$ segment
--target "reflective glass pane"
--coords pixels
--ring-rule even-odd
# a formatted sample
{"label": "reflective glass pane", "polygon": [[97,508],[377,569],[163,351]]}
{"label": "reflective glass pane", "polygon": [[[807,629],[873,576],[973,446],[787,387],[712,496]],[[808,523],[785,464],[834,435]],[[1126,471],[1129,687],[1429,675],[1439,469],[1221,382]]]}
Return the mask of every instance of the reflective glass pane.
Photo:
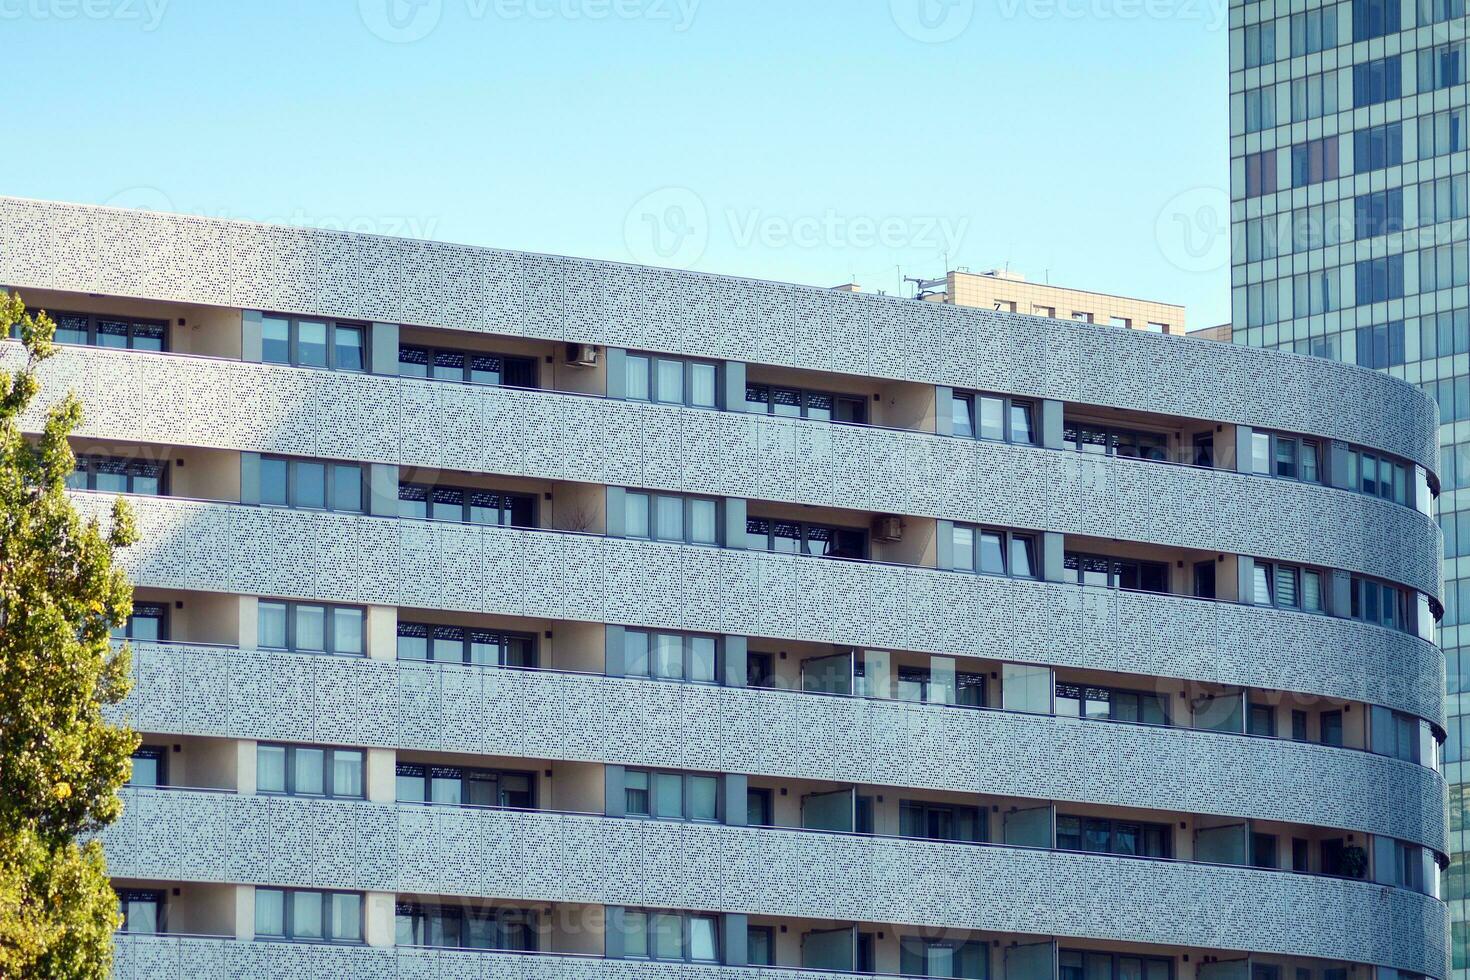
{"label": "reflective glass pane", "polygon": [[684,365],[681,361],[659,358],[656,362],[656,386],[655,399],[663,403],[682,404],[684,400]]}
{"label": "reflective glass pane", "polygon": [[290,363],[289,321],[283,318],[271,317],[264,317],[261,322],[262,344],[262,360],[267,363],[275,363],[286,364]]}
{"label": "reflective glass pane", "polygon": [[293,650],[319,652],[325,650],[325,627],[326,611],[324,607],[312,605],[297,605],[295,609],[295,641]]}
{"label": "reflective glass pane", "polygon": [[285,893],[278,889],[255,888],[255,933],[260,936],[281,937],[285,935]]}
{"label": "reflective glass pane", "polygon": [[325,753],[322,749],[303,747],[297,747],[291,753],[294,768],[291,791],[297,794],[314,795],[324,795]]}
{"label": "reflective glass pane", "polygon": [[299,321],[297,327],[298,331],[297,352],[297,363],[302,366],[323,368],[327,366],[327,325],[320,321]]}
{"label": "reflective glass pane", "polygon": [[953,561],[955,570],[970,571],[975,570],[975,532],[973,528],[958,525],[953,528]]}
{"label": "reflective glass pane", "polygon": [[692,363],[690,367],[690,383],[689,404],[697,407],[714,408],[716,404],[716,370],[714,365],[705,363]]}
{"label": "reflective glass pane", "polygon": [[287,607],[284,603],[260,601],[258,605],[257,645],[262,648],[285,649],[287,645]]}
{"label": "reflective glass pane", "polygon": [[650,639],[648,633],[630,630],[625,632],[624,641],[624,669],[626,674],[630,676],[649,676],[649,651]]}
{"label": "reflective glass pane", "polygon": [[266,457],[261,459],[260,466],[259,499],[261,504],[281,506],[288,506],[288,462],[283,459]]}
{"label": "reflective glass pane", "polygon": [[332,792],[334,796],[354,798],[360,798],[363,794],[363,753],[359,750],[338,749],[333,751],[332,774]]}
{"label": "reflective glass pane", "polygon": [[635,400],[649,400],[649,361],[646,357],[629,354],[626,358],[625,393],[627,398]]}
{"label": "reflective glass pane", "polygon": [[356,894],[336,893],[331,896],[331,938],[341,941],[360,941],[362,937],[362,927],[361,896]]}
{"label": "reflective glass pane", "polygon": [[683,958],[682,916],[672,914],[654,914],[652,918],[653,957],[662,960],[679,960]]}
{"label": "reflective glass pane", "polygon": [[690,959],[698,961],[716,961],[718,957],[717,936],[717,923],[715,918],[708,916],[693,916],[690,920]]}
{"label": "reflective glass pane", "polygon": [[293,938],[304,939],[323,939],[323,896],[320,892],[298,891],[291,894],[291,933]]}
{"label": "reflective glass pane", "polygon": [[952,400],[952,431],[955,436],[973,437],[974,433],[971,416],[973,404],[969,396],[956,396]]}
{"label": "reflective glass pane", "polygon": [[339,326],[335,328],[334,341],[335,345],[334,352],[336,369],[359,371],[364,369],[364,332],[361,327]]}
{"label": "reflective glass pane", "polygon": [[257,790],[263,792],[286,792],[286,749],[282,746],[257,744],[256,778]]}
{"label": "reflective glass pane", "polygon": [[682,498],[663,495],[655,497],[656,505],[656,536],[658,540],[669,541],[683,541],[683,520],[684,502]]}
{"label": "reflective glass pane", "polygon": [[980,438],[1000,440],[1005,438],[1005,399],[983,396],[979,396]]}
{"label": "reflective glass pane", "polygon": [[1011,428],[1010,438],[1012,442],[1026,444],[1034,443],[1032,416],[1032,408],[1030,403],[1012,403],[1010,412]]}
{"label": "reflective glass pane", "polygon": [[683,662],[683,652],[684,648],[683,637],[678,634],[659,633],[654,635],[651,657],[652,676],[664,678],[680,678],[684,677]]}
{"label": "reflective glass pane", "polygon": [[294,487],[293,492],[292,506],[302,508],[324,509],[326,504],[326,472],[324,464],[312,462],[298,461],[292,465]]}
{"label": "reflective glass pane", "polygon": [[717,818],[718,781],[715,777],[705,776],[688,776],[689,819],[712,821]]}
{"label": "reflective glass pane", "polygon": [[630,957],[647,957],[649,952],[648,947],[648,921],[645,913],[625,909],[622,915],[624,954]]}
{"label": "reflective glass pane", "polygon": [[713,683],[716,679],[716,642],[713,637],[703,636],[697,636],[689,638],[689,680],[704,683]]}
{"label": "reflective glass pane", "polygon": [[688,540],[692,543],[713,546],[718,544],[717,518],[717,507],[715,501],[707,499],[690,499],[689,504],[689,529]]}
{"label": "reflective glass pane", "polygon": [[1005,568],[1002,536],[999,532],[982,531],[980,538],[980,571],[989,574],[1005,574]]}
{"label": "reflective glass pane", "polygon": [[339,511],[359,513],[363,510],[362,501],[362,470],[357,465],[335,464],[333,468],[332,509]]}
{"label": "reflective glass pane", "polygon": [[648,538],[650,527],[649,507],[650,499],[646,493],[625,493],[624,502],[624,533],[628,538]]}
{"label": "reflective glass pane", "polygon": [[332,629],[333,651],[338,654],[357,655],[364,653],[363,639],[364,611],[360,609],[346,608],[333,608],[332,613]]}
{"label": "reflective glass pane", "polygon": [[653,777],[654,817],[665,819],[680,819],[684,816],[682,795],[683,777],[675,773],[654,773]]}

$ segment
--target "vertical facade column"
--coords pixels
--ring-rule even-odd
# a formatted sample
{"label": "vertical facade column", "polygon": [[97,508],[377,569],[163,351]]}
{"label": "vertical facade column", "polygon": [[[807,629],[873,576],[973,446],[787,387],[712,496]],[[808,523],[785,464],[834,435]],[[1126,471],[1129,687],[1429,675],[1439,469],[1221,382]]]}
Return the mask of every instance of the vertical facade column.
{"label": "vertical facade column", "polygon": [[748,683],[748,638],[742,635],[726,635],[722,637],[723,671],[723,684],[728,687],[745,687]]}
{"label": "vertical facade column", "polygon": [[366,625],[366,647],[368,659],[394,662],[397,658],[397,607],[381,606],[369,606],[367,610]]}
{"label": "vertical facade column", "polygon": [[747,371],[745,362],[735,361],[725,361],[719,367],[720,389],[717,403],[721,409],[731,412],[743,412],[745,407],[745,396]]}
{"label": "vertical facade column", "polygon": [[604,673],[611,677],[625,676],[625,664],[624,627],[617,625],[608,625],[605,629],[605,658]]}
{"label": "vertical facade column", "polygon": [[723,515],[724,525],[721,544],[727,549],[744,550],[746,546],[746,531],[748,508],[746,498],[724,498]]}
{"label": "vertical facade column", "polygon": [[255,885],[236,885],[234,891],[235,904],[234,925],[235,940],[247,942],[255,940]]}
{"label": "vertical facade column", "polygon": [[732,826],[747,826],[748,810],[747,804],[748,786],[747,775],[735,773],[726,773],[720,779],[719,817],[724,824]]}
{"label": "vertical facade column", "polygon": [[366,797],[369,802],[391,804],[396,801],[396,749],[369,748],[366,753]]}
{"label": "vertical facade column", "polygon": [[1044,399],[1041,404],[1041,444],[1043,448],[1054,449],[1064,449],[1064,407],[1061,401],[1053,399]]}
{"label": "vertical facade column", "polygon": [[953,436],[953,388],[946,386],[935,386],[935,431],[937,435],[948,436]]}
{"label": "vertical facade column", "polygon": [[723,966],[748,966],[748,915],[741,913],[726,913],[720,917],[720,937]]}
{"label": "vertical facade column", "polygon": [[1237,425],[1235,429],[1235,456],[1237,472],[1246,473],[1253,473],[1252,460],[1252,452],[1253,430],[1251,426]]}
{"label": "vertical facade column", "polygon": [[241,316],[241,361],[260,363],[263,359],[262,321],[264,314],[256,310],[244,310]]}
{"label": "vertical facade column", "polygon": [[397,517],[399,508],[398,492],[399,480],[399,469],[396,465],[372,463],[369,468],[368,477],[368,513],[373,516]]}
{"label": "vertical facade column", "polygon": [[1236,558],[1237,574],[1237,597],[1240,602],[1249,604],[1254,602],[1254,581],[1255,561],[1253,557],[1241,555]]}
{"label": "vertical facade column", "polygon": [[252,739],[242,739],[236,741],[236,792],[240,795],[254,795],[257,790],[257,742]]}
{"label": "vertical facade column", "polygon": [[607,817],[626,817],[625,767],[620,765],[604,765],[604,812]]}
{"label": "vertical facade column", "polygon": [[381,375],[398,375],[400,325],[374,322],[369,329],[369,343],[370,347],[368,366],[371,373]]}
{"label": "vertical facade column", "polygon": [[1063,533],[1048,531],[1042,534],[1042,573],[1045,581],[1061,583],[1067,581],[1065,565],[1065,541]]}
{"label": "vertical facade column", "polygon": [[396,894],[386,892],[366,892],[364,899],[365,912],[364,939],[369,947],[385,948],[394,946],[396,937],[395,911],[396,907]]}
{"label": "vertical facade column", "polygon": [[610,399],[622,399],[626,397],[626,349],[609,346],[605,348],[607,376],[606,383],[606,396]]}
{"label": "vertical facade column", "polygon": [[261,454],[253,452],[241,452],[240,457],[240,503],[250,505],[258,505],[260,501],[260,482]]}

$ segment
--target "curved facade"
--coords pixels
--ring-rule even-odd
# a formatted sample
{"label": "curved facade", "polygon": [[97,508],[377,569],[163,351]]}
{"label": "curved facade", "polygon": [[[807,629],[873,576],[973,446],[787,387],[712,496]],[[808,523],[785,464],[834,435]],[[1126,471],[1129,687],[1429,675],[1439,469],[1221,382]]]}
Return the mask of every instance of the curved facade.
{"label": "curved facade", "polygon": [[123,821],[103,834],[128,925],[119,942],[119,976],[186,976],[195,962],[227,975],[313,974],[640,977],[901,975],[1070,980],[1084,967],[1165,980],[1448,978],[1447,916],[1437,890],[1448,839],[1439,752],[1444,727],[1435,408],[1407,384],[1326,361],[978,310],[552,257],[7,199],[0,201],[0,278],[57,318],[65,348],[43,371],[47,398],[74,388],[87,409],[74,484],[80,506],[104,519],[114,493],[129,493],[143,539],[123,557],[139,589],[130,624],[137,684],[121,712],[143,736]]}

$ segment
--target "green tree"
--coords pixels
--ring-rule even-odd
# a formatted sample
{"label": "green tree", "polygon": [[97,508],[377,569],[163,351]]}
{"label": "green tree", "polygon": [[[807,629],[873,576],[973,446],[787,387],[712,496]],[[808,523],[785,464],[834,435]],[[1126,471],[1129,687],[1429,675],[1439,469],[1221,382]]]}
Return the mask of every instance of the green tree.
{"label": "green tree", "polygon": [[45,314],[28,315],[19,296],[0,293],[0,332],[18,327],[26,359],[16,370],[0,371],[0,977],[103,978],[111,971],[111,935],[121,922],[117,898],[111,889],[100,844],[89,836],[117,818],[122,808],[117,791],[127,780],[137,735],[103,720],[103,706],[120,701],[130,685],[128,651],[112,649],[109,630],[130,614],[132,591],[113,554],[136,539],[131,513],[118,499],[107,532],[94,520],[83,520],[64,491],[75,462],[67,440],[81,419],[81,404],[70,394],[48,411],[39,440],[22,436],[22,416],[40,393],[36,366],[54,353],[54,325]]}

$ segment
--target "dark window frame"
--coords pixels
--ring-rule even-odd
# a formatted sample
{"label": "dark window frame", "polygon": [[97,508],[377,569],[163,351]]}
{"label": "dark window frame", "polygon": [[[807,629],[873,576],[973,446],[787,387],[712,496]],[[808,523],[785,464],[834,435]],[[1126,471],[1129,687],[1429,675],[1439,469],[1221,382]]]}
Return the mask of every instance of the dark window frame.
{"label": "dark window frame", "polygon": [[[396,637],[399,643],[395,652],[396,659],[408,663],[452,663],[464,665],[518,669],[537,669],[539,665],[539,635],[529,632],[401,620],[397,625]],[[460,660],[439,659],[437,653],[440,642],[455,642],[447,631],[459,631],[464,635],[458,639],[462,645]],[[402,642],[404,638],[425,640],[425,656],[421,658],[402,656]],[[479,662],[473,659],[473,651],[476,644],[495,647],[497,651],[496,663]],[[513,644],[523,644],[524,663],[512,663]]]}
{"label": "dark window frame", "polygon": [[[532,355],[520,355],[462,349],[431,344],[399,343],[397,361],[399,377],[530,390],[540,390],[539,359]],[[459,378],[436,376],[441,355],[448,357],[458,357],[462,359]],[[423,356],[424,373],[405,373],[401,365],[420,363],[404,357],[405,352]],[[505,379],[512,373],[512,365],[516,372],[526,372],[522,379],[530,380],[531,384],[513,384]],[[476,372],[490,373],[497,372],[502,380],[496,381],[476,380]],[[492,362],[498,362],[498,367],[492,366]]]}
{"label": "dark window frame", "polygon": [[[624,355],[623,400],[646,404],[720,410],[720,365],[717,360],[637,351],[626,351]],[[661,397],[659,367],[660,363],[678,363],[682,366],[680,398],[676,399]],[[713,373],[712,400],[709,404],[693,401],[695,367],[710,369]],[[632,395],[627,382],[640,361],[643,365],[645,397]]]}
{"label": "dark window frame", "polygon": [[[168,935],[168,911],[167,892],[161,889],[116,889],[122,921],[119,931],[125,934],[152,935]],[[134,932],[130,927],[129,905],[136,902],[142,904],[154,904],[157,929],[150,932]]]}
{"label": "dark window frame", "polygon": [[[722,498],[696,494],[670,493],[639,489],[626,489],[623,494],[624,504],[624,532],[621,537],[631,540],[680,544],[702,547],[723,547],[723,520],[724,502]],[[681,525],[681,538],[662,537],[658,533],[658,509],[660,500],[678,500],[682,502]],[[714,510],[714,541],[696,541],[693,537],[692,509],[696,503],[706,503],[712,505]],[[647,529],[648,534],[638,535],[627,532],[627,516],[636,498],[642,498],[645,512],[644,525]]]}
{"label": "dark window frame", "polygon": [[[1103,721],[1120,724],[1136,724],[1162,726],[1173,726],[1174,722],[1169,695],[1160,692],[1096,684],[1056,681],[1054,685],[1053,713],[1059,717],[1075,717],[1085,721]],[[1139,719],[1118,718],[1118,707],[1123,698],[1135,698]],[[1145,705],[1150,702],[1157,704],[1163,721],[1143,721]],[[1105,700],[1109,705],[1107,718],[1087,712],[1086,705]],[[1077,702],[1078,709],[1075,714],[1070,711],[1064,712],[1058,708],[1064,700]]]}
{"label": "dark window frame", "polygon": [[1088,570],[1083,565],[1087,561],[1108,563],[1107,573],[1109,581],[1106,587],[1112,589],[1123,589],[1121,582],[1124,566],[1136,566],[1141,580],[1145,570],[1156,573],[1162,570],[1164,587],[1162,591],[1142,588],[1127,590],[1155,594],[1170,595],[1170,563],[1157,561],[1131,558],[1086,552],[1065,551],[1063,566],[1063,581],[1072,582],[1066,573],[1076,569],[1075,584],[1087,586],[1085,579]]}
{"label": "dark window frame", "polygon": [[[539,499],[537,493],[407,481],[400,481],[398,488],[398,518],[409,520],[422,520],[487,527],[535,528],[539,526]],[[450,505],[448,500],[435,500],[436,493],[442,497],[454,494],[462,495],[460,503],[461,515],[458,520],[434,515],[436,507]],[[495,511],[497,518],[495,522],[472,519],[476,508]],[[420,503],[424,505],[422,515],[406,512],[405,503]],[[523,519],[525,523],[517,523],[517,519]],[[523,514],[517,514],[523,507]]]}
{"label": "dark window frame", "polygon": [[[316,370],[361,374],[369,373],[371,356],[371,324],[361,321],[328,317],[300,316],[262,312],[261,327],[261,349],[262,363]],[[302,364],[300,333],[303,322],[324,324],[325,364]],[[266,321],[285,322],[287,329],[287,360],[266,358]],[[358,350],[363,363],[358,367],[344,367],[339,364],[338,329],[346,331],[356,331],[362,339]]]}
{"label": "dark window frame", "polygon": [[[433,763],[398,762],[395,766],[395,802],[407,804],[483,809],[539,810],[539,796],[536,771],[485,767],[456,766]],[[453,778],[449,773],[454,773],[460,781],[460,803],[437,801],[433,798],[433,780]],[[467,784],[478,778],[487,782],[493,780],[497,803],[485,804],[468,802]],[[505,787],[507,778],[526,780],[527,805],[519,805],[506,802],[507,794],[516,792]],[[423,799],[406,799],[400,792],[399,778],[422,778]]]}
{"label": "dark window frame", "polygon": [[[321,745],[258,741],[257,746],[257,774],[259,770],[260,751],[264,749],[283,751],[283,789],[261,789],[257,780],[256,794],[263,796],[317,799],[365,800],[367,796],[367,751],[363,749]],[[296,787],[298,765],[297,756],[300,751],[317,751],[322,753],[322,774],[323,792],[302,791]],[[337,792],[335,766],[337,753],[355,753],[358,757],[358,792]]]}
{"label": "dark window frame", "polygon": [[[1028,580],[1037,580],[1041,578],[1041,535],[1036,532],[1012,530],[993,526],[953,522],[951,535],[957,537],[957,532],[968,531],[972,535],[970,567],[962,567],[957,556],[962,552],[957,539],[952,541],[950,570],[970,574]],[[982,569],[985,535],[999,535],[1003,569],[999,571]],[[1014,571],[1014,549],[1019,546],[1028,550],[1031,570],[1028,574]]]}
{"label": "dark window frame", "polygon": [[[256,886],[255,937],[261,941],[290,942],[337,945],[365,945],[366,895],[362,892],[340,889],[293,888],[269,886]],[[322,937],[296,936],[294,929],[294,907],[297,895],[317,895],[321,903]],[[358,914],[357,935],[353,937],[341,937],[333,935],[332,927],[335,917],[332,911],[333,900],[337,896],[352,896],[358,900]],[[282,897],[282,931],[280,935],[259,931],[259,898],[262,893],[279,893]]]}
{"label": "dark window frame", "polygon": [[[277,454],[260,454],[262,472],[258,507],[352,514],[366,514],[369,494],[368,479],[368,467],[362,463],[288,456]],[[300,475],[302,466],[321,466],[323,471],[323,506],[303,503],[300,496]],[[266,501],[264,474],[263,469],[267,463],[286,465],[285,502]],[[356,508],[337,507],[337,484],[344,470],[355,470],[355,478],[349,477],[358,487]]]}
{"label": "dark window frame", "polygon": [[[121,349],[136,350],[152,353],[169,353],[169,320],[124,315],[93,314],[76,311],[49,311],[48,315],[56,325],[56,332],[83,330],[86,334],[86,340],[80,341],[55,339],[55,343],[66,346],[86,346],[104,349]],[[102,333],[98,326],[103,323],[114,324],[127,324],[126,344],[122,346],[97,343]],[[137,339],[146,333],[152,339],[156,330],[159,347],[137,346]],[[19,340],[19,326],[11,327],[10,339]],[[27,309],[29,314],[38,314],[43,311],[37,309]],[[108,331],[109,336],[119,335]]]}
{"label": "dark window frame", "polygon": [[[721,635],[692,631],[628,628],[623,631],[623,672],[620,676],[663,682],[684,683],[719,687],[723,681],[723,668],[725,660],[724,639]],[[655,641],[661,637],[678,637],[681,646],[680,675],[655,673]],[[695,640],[709,640],[713,647],[713,660],[710,679],[694,679],[692,668],[696,665]],[[633,637],[643,637],[644,663],[646,669],[638,671],[631,670],[630,645],[640,642]]]}
{"label": "dark window frame", "polygon": [[[716,774],[678,770],[658,767],[631,766],[624,769],[624,815],[626,819],[705,824],[719,824],[723,822],[720,794],[720,777]],[[677,777],[680,781],[680,817],[658,814],[655,780],[659,777]],[[695,780],[708,780],[714,784],[714,815],[707,817],[693,816],[695,795],[692,789]],[[635,811],[627,805],[627,777],[637,774],[645,778],[646,784],[642,791],[645,795],[648,810],[641,812]]]}
{"label": "dark window frame", "polygon": [[[428,938],[432,930],[431,918],[436,916],[455,920],[460,943],[452,947],[427,942],[397,941],[398,945],[414,948],[450,948],[462,951],[517,952],[539,952],[541,926],[537,910],[529,908],[471,907],[418,902],[397,902],[394,909],[395,940],[406,918],[411,938]],[[495,943],[489,946],[468,945],[468,931],[465,927],[471,916],[494,923]],[[525,941],[519,944],[508,939],[516,933]]]}
{"label": "dark window frame", "polygon": [[[140,458],[84,453],[75,455],[75,465],[71,474],[67,477],[66,484],[69,489],[84,490],[112,494],[125,494],[145,496],[170,496],[170,460],[149,460]],[[99,473],[105,472],[125,477],[126,488],[118,490],[99,490],[97,485]],[[150,477],[157,481],[158,491],[153,493],[137,489],[136,479]]]}
{"label": "dark window frame", "polygon": [[[645,941],[645,955],[628,954],[625,949],[623,959],[658,962],[721,963],[724,959],[720,941],[720,916],[716,914],[643,907],[623,907],[622,914],[625,935],[628,915],[633,914],[643,917]],[[656,949],[655,919],[661,916],[672,916],[680,919],[681,933],[681,955],[678,959],[659,955]],[[712,936],[715,955],[711,958],[694,958],[692,948],[692,924],[695,919],[713,921]]]}
{"label": "dark window frame", "polygon": [[[969,433],[958,432],[951,424],[951,434],[958,438],[967,438],[983,442],[995,442],[1017,445],[1036,445],[1038,420],[1037,413],[1037,400],[978,390],[952,390],[951,421],[959,414],[959,406],[963,405],[969,428]],[[998,400],[1002,407],[1003,435],[999,438],[982,435],[982,405],[985,400]],[[1027,420],[1027,438],[1018,437],[1016,433],[1016,412],[1021,412]]]}
{"label": "dark window frame", "polygon": [[[769,553],[842,560],[868,561],[871,551],[871,539],[867,528],[828,524],[783,518],[748,516],[746,524],[746,545],[751,550]],[[813,531],[829,532],[834,543],[838,534],[860,535],[862,541],[861,554],[856,555],[840,554],[823,554],[810,550]],[[774,546],[777,538],[787,539],[786,535],[776,535],[778,525],[794,525],[799,532],[800,550],[794,552],[778,551]],[[762,548],[751,547],[750,542],[754,536],[763,535],[767,544]],[[762,524],[766,525],[763,531],[758,526]]]}
{"label": "dark window frame", "polygon": [[[259,598],[257,602],[257,649],[303,654],[366,658],[368,642],[367,607],[352,604],[326,603],[268,598]],[[302,608],[323,610],[323,649],[300,648],[298,633],[298,616]],[[285,646],[266,645],[261,642],[259,626],[261,619],[261,607],[283,608],[285,617]],[[361,651],[340,651],[335,625],[337,611],[355,612],[359,614]]]}
{"label": "dark window frame", "polygon": [[[864,395],[804,388],[799,386],[761,382],[748,382],[745,387],[744,404],[746,413],[826,422],[834,424],[869,425],[868,396]],[[777,391],[795,394],[798,398],[798,412],[794,414],[776,412],[776,395]],[[827,399],[830,403],[826,408],[829,414],[828,418],[812,417],[814,399]],[[839,405],[846,405],[852,418],[836,418]]]}

